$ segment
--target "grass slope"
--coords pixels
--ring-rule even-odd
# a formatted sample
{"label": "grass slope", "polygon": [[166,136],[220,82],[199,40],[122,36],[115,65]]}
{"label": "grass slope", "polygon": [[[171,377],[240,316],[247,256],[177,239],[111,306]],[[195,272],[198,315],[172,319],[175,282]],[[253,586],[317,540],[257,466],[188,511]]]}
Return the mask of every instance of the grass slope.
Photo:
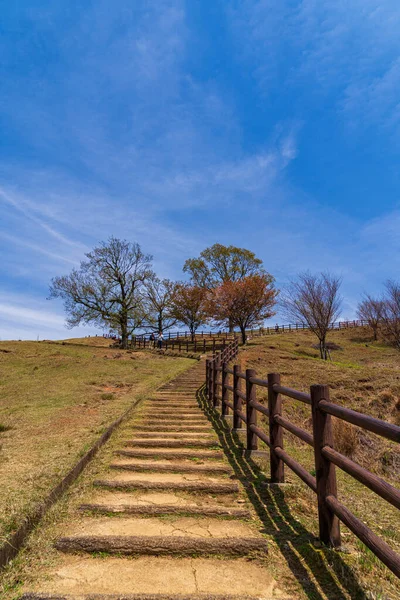
{"label": "grass slope", "polygon": [[45,497],[52,487],[60,480],[102,433],[110,423],[123,413],[135,399],[145,396],[163,382],[172,378],[194,363],[186,358],[172,358],[140,352],[124,352],[109,348],[110,341],[102,338],[85,338],[86,343],[76,343],[32,342],[0,342],[0,481],[0,545],[4,542],[34,505]]}
{"label": "grass slope", "polygon": [[[243,367],[256,369],[259,377],[266,377],[269,372],[277,372],[281,374],[283,385],[307,392],[311,384],[319,383],[331,385],[331,398],[334,402],[393,423],[400,424],[400,353],[394,349],[372,340],[368,329],[360,329],[332,332],[328,339],[341,348],[331,351],[332,362],[321,361],[318,357],[318,350],[313,347],[317,340],[308,332],[286,333],[250,340],[248,345],[239,355]],[[400,450],[398,446],[375,435],[334,419],[334,429],[337,449],[395,486],[400,486]],[[385,539],[395,551],[400,552],[400,512],[337,468],[339,499],[374,531]],[[363,583],[364,589],[370,590],[369,598],[400,598],[399,583],[392,573],[342,524],[342,539],[347,554],[342,554],[342,559]],[[286,466],[286,480],[297,485],[282,492],[287,505],[294,516],[305,529],[317,535],[316,497]],[[285,450],[315,475],[312,449],[286,431],[284,437]],[[284,415],[311,433],[310,407],[287,397],[284,401]],[[305,561],[307,553],[315,555],[315,549],[308,549],[305,541],[305,547],[299,550]],[[294,534],[291,540],[290,527],[284,529],[290,543],[299,544]],[[266,399],[266,391],[258,387],[258,399]],[[318,560],[313,563],[313,569],[318,569]],[[269,467],[266,463],[264,472],[268,473]],[[335,561],[335,556],[332,552],[330,560]]]}

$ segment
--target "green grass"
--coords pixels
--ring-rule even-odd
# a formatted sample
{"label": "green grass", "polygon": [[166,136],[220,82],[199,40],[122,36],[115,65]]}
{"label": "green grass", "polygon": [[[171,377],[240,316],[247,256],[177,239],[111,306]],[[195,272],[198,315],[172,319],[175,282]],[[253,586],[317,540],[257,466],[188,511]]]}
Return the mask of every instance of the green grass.
{"label": "green grass", "polygon": [[146,397],[155,388],[192,365],[193,361],[183,358],[173,358],[139,352],[125,352],[109,348],[109,341],[102,338],[85,338],[78,343],[77,339],[65,344],[50,342],[0,342],[0,358],[0,370],[2,377],[0,384],[0,476],[2,483],[0,487],[0,545],[10,536],[35,505],[43,499],[111,423],[117,418],[138,398]]}

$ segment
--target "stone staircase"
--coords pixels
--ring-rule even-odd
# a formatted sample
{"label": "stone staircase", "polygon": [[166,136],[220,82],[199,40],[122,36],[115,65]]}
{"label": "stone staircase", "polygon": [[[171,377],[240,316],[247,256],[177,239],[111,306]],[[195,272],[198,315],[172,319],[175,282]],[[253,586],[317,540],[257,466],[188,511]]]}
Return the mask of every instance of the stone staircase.
{"label": "stone staircase", "polygon": [[266,537],[260,531],[261,525],[247,504],[246,497],[220,447],[218,439],[196,398],[196,392],[204,380],[204,366],[201,362],[159,390],[155,397],[145,404],[141,422],[133,425],[125,443],[116,450],[107,475],[95,481],[90,501],[80,506],[77,521],[65,525],[62,537],[55,540],[55,547],[62,556],[61,564],[39,579],[38,590],[24,591],[24,600],[202,600],[246,600],[284,598],[268,569]]}

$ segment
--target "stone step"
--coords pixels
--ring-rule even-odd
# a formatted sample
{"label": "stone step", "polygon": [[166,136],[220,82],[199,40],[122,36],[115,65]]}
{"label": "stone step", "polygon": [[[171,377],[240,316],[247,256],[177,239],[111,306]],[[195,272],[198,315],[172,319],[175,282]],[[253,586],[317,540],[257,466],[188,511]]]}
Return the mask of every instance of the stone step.
{"label": "stone step", "polygon": [[119,536],[105,535],[101,536],[90,535],[60,538],[55,544],[55,548],[62,552],[106,553],[121,556],[127,555],[134,556],[146,555],[159,557],[164,556],[208,556],[216,555],[220,556],[239,557],[261,555],[267,554],[267,540],[253,537],[221,538],[204,538],[169,536]]}
{"label": "stone step", "polygon": [[111,469],[124,470],[139,472],[147,471],[158,472],[181,473],[199,473],[222,474],[232,474],[232,469],[227,465],[213,461],[207,464],[196,464],[196,462],[174,462],[168,461],[163,463],[159,461],[154,462],[144,461],[122,461],[109,464]]}
{"label": "stone step", "polygon": [[195,410],[200,411],[201,409],[197,401],[193,398],[190,400],[184,400],[186,401],[180,400],[164,399],[152,400],[148,401],[147,406],[153,407],[157,406],[161,409],[165,409],[171,407],[169,406],[173,406],[178,410],[185,410],[185,408],[191,410]]}
{"label": "stone step", "polygon": [[147,504],[114,504],[88,503],[80,505],[79,509],[82,511],[89,511],[98,514],[121,514],[141,516],[183,515],[187,516],[206,517],[219,517],[241,519],[247,519],[251,517],[251,512],[245,509],[221,506],[207,505],[202,506],[191,504],[184,505],[168,504],[161,505]]}
{"label": "stone step", "polygon": [[158,433],[161,429],[162,431],[179,432],[202,432],[215,433],[211,426],[211,424],[207,425],[165,425],[161,423],[157,426],[153,425],[143,425],[139,423],[131,426],[138,430],[146,432],[153,431]]}
{"label": "stone step", "polygon": [[158,415],[154,413],[148,416],[143,415],[142,423],[145,425],[154,425],[158,428],[161,424],[168,425],[188,425],[207,425],[211,428],[211,423],[204,415],[200,415],[197,417],[181,417],[181,415],[169,415],[171,416]]}
{"label": "stone step", "polygon": [[82,515],[80,519],[62,525],[62,537],[73,538],[112,537],[139,537],[143,538],[162,537],[168,538],[175,537],[182,538],[220,540],[230,539],[238,542],[241,538],[257,540],[261,544],[266,538],[249,523],[241,520],[233,521],[217,519],[210,516],[204,519],[185,516],[174,516],[168,520],[157,517],[152,517],[145,519],[138,517],[122,516],[117,519],[111,516],[105,516],[101,518],[94,516],[86,516]]}
{"label": "stone step", "polygon": [[[174,438],[180,439],[182,436],[182,431],[165,431],[153,430],[148,432],[144,432],[139,430],[134,431],[135,438],[153,438],[157,435],[164,438],[165,437],[169,439]],[[210,436],[210,432],[208,430],[203,432],[201,431],[190,432],[185,429],[185,437],[190,437],[196,439],[200,438]]]}
{"label": "stone step", "polygon": [[215,459],[219,459],[225,457],[222,451],[203,451],[189,450],[180,449],[182,450],[168,449],[155,449],[142,448],[138,449],[122,449],[115,452],[121,456],[126,456],[136,458],[144,457],[149,458],[178,459],[188,458]]}
{"label": "stone step", "polygon": [[284,600],[282,592],[276,589],[276,583],[264,564],[240,558],[221,560],[217,558],[178,558],[139,556],[134,560],[126,557],[107,559],[101,557],[82,555],[61,556],[61,564],[51,567],[50,573],[31,591],[25,590],[24,600],[254,600],[278,598]]}
{"label": "stone step", "polygon": [[[48,594],[29,592],[21,596],[21,600],[260,600],[259,596],[220,594],[183,594],[185,595],[177,594],[122,594],[85,594],[83,595],[79,593],[71,595],[60,594],[54,593]],[[276,598],[263,596],[261,600],[276,600]]]}
{"label": "stone step", "polygon": [[170,440],[160,438],[144,439],[136,439],[134,438],[125,442],[127,446],[158,448],[174,448],[197,447],[202,447],[206,448],[212,446],[218,446],[218,441],[212,438],[208,439],[196,439],[188,438],[174,439]]}
{"label": "stone step", "polygon": [[165,417],[168,416],[173,416],[178,415],[183,418],[189,418],[201,416],[204,417],[204,413],[198,408],[165,408],[167,407],[158,408],[150,407],[151,409],[145,414],[152,415],[157,415]]}
{"label": "stone step", "polygon": [[143,478],[145,474],[141,474],[142,479],[130,479],[119,477],[118,479],[100,480],[93,481],[95,486],[108,489],[125,490],[142,490],[151,491],[153,490],[193,492],[213,494],[228,494],[237,493],[239,490],[238,483],[230,481],[221,482],[202,480],[175,480],[167,479],[165,474],[163,479],[155,479],[151,480]]}

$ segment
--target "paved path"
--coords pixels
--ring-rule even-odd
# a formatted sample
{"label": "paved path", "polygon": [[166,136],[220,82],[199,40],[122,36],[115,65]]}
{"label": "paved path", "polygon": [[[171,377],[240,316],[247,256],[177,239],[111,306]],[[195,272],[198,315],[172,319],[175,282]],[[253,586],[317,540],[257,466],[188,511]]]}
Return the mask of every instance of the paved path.
{"label": "paved path", "polygon": [[231,600],[284,598],[268,570],[268,550],[266,537],[260,533],[260,523],[254,516],[223,452],[209,421],[199,405],[196,392],[204,379],[204,363],[201,362],[159,390],[153,399],[146,402],[141,420],[132,426],[125,442],[116,452],[106,475],[95,482],[91,497],[79,510],[86,516],[66,525],[62,536],[53,542],[62,557],[61,564],[41,579],[38,590],[26,591],[23,599],[124,600]]}

